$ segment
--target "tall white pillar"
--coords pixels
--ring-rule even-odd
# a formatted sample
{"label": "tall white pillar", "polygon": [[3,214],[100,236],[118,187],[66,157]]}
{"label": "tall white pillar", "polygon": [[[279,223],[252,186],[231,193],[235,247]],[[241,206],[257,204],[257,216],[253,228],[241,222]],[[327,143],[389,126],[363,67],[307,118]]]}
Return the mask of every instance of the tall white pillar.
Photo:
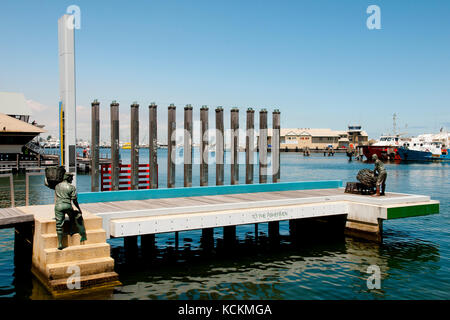
{"label": "tall white pillar", "polygon": [[64,113],[64,137],[63,146],[64,154],[62,159],[66,172],[70,172],[74,174],[73,185],[76,185],[76,110],[75,87],[74,39],[74,24],[73,22],[74,16],[65,14],[58,21],[59,64],[60,83],[60,100]]}

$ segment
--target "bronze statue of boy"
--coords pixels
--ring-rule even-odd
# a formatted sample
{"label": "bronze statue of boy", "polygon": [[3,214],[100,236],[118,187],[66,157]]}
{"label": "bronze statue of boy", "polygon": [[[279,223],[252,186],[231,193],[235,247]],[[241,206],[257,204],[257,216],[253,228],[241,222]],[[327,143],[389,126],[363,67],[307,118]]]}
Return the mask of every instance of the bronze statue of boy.
{"label": "bronze statue of boy", "polygon": [[[56,185],[55,190],[56,201],[55,202],[55,211],[56,229],[58,241],[58,249],[61,250],[64,248],[62,243],[63,235],[63,227],[66,213],[69,217],[70,224],[69,228],[69,232],[71,236],[76,233],[79,233],[81,237],[80,242],[82,243],[87,240],[85,227],[82,215],[82,211],[78,203],[76,187],[71,184],[73,180],[73,174],[65,172],[63,181]],[[74,210],[72,207],[72,201],[75,206],[78,210]]]}

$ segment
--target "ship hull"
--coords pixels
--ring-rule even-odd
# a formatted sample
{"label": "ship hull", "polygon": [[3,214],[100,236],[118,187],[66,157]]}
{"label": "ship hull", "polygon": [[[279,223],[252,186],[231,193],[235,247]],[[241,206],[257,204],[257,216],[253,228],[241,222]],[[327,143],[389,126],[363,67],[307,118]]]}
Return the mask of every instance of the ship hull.
{"label": "ship hull", "polygon": [[402,147],[398,149],[398,154],[400,157],[402,161],[450,161],[450,159],[449,155],[434,155],[430,152],[413,150],[407,149]]}
{"label": "ship hull", "polygon": [[397,153],[397,147],[389,146],[363,146],[363,153],[367,160],[371,160],[373,154],[376,154],[380,160],[400,160],[400,158]]}

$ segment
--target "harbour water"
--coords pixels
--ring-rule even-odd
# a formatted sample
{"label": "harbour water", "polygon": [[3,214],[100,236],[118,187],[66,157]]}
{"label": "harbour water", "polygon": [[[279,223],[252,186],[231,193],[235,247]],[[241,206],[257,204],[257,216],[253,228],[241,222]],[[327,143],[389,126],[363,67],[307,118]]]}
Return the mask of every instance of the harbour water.
{"label": "harbour water", "polygon": [[[122,239],[109,240],[122,286],[116,287],[113,293],[107,295],[91,294],[81,297],[85,299],[355,299],[450,299],[450,214],[449,175],[450,163],[388,163],[387,191],[428,195],[441,202],[439,215],[385,221],[384,226],[384,240],[382,244],[373,243],[346,237],[309,243],[292,244],[289,240],[289,226],[287,222],[280,222],[281,244],[275,248],[270,245],[267,238],[267,224],[260,224],[258,245],[254,244],[254,225],[237,226],[238,248],[231,254],[218,250],[206,256],[200,247],[201,230],[180,233],[180,248],[177,255],[174,250],[174,234],[157,235],[157,254],[152,260],[145,259],[142,253],[136,258],[130,259],[124,252]],[[344,154],[336,154],[332,157],[315,154],[305,158],[301,153],[281,153],[281,181],[333,180],[354,181],[357,171],[363,168],[372,168],[373,164],[354,161],[350,163]],[[51,299],[49,295],[31,275],[16,275],[13,262],[14,229],[0,230],[0,298],[39,299]],[[43,177],[31,177],[30,202],[34,204],[52,203],[54,193],[42,185]],[[367,286],[367,268],[371,265],[377,265],[381,271],[381,289],[369,290]],[[159,183],[161,187],[166,185],[167,150],[159,149]],[[19,174],[15,179],[16,193],[16,205],[24,205],[25,176]],[[9,206],[9,182],[5,178],[0,183],[0,207]],[[88,192],[90,188],[90,175],[78,175],[78,192]],[[183,187],[183,169],[181,165],[176,167],[176,186]],[[193,165],[193,185],[199,185],[199,165]],[[215,228],[216,245],[221,246],[222,228]],[[129,160],[129,150],[121,150],[121,160],[125,163]],[[240,165],[240,183],[245,183],[245,165]],[[210,166],[210,185],[215,183],[215,166]],[[141,152],[141,163],[148,162],[148,152],[144,148]],[[226,165],[225,183],[229,183],[229,169]],[[258,169],[255,165],[256,182]]]}

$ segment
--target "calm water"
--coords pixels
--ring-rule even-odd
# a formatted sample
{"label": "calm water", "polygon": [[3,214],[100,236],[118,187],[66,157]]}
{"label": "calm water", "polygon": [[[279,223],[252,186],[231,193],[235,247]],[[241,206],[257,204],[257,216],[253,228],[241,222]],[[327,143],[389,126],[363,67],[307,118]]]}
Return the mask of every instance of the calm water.
{"label": "calm water", "polygon": [[[89,299],[303,299],[450,299],[450,290],[449,185],[449,164],[432,163],[396,164],[386,164],[388,172],[387,191],[430,195],[441,202],[440,215],[385,221],[384,226],[384,242],[379,244],[348,238],[296,245],[289,242],[288,222],[280,222],[281,244],[275,249],[267,241],[267,224],[260,224],[260,242],[254,245],[254,225],[236,227],[240,245],[232,254],[221,251],[222,228],[215,228],[216,251],[208,255],[199,248],[201,231],[180,232],[180,249],[178,255],[174,251],[174,234],[157,235],[157,253],[151,260],[141,255],[134,259],[125,256],[122,239],[109,240],[122,285],[109,294],[93,294],[83,297]],[[281,181],[292,181],[339,179],[353,182],[359,169],[373,165],[354,161],[349,163],[345,156],[324,157],[320,153],[305,158],[301,154],[281,153]],[[0,297],[14,297],[26,299],[48,299],[50,295],[29,275],[15,275],[13,257],[14,238],[12,229],[0,230]],[[53,198],[52,191],[42,186],[43,177],[32,177],[31,200],[33,204],[50,203]],[[374,264],[380,266],[382,277],[380,290],[367,290],[367,267]],[[24,176],[15,176],[17,206],[24,203]],[[166,150],[159,150],[160,175],[159,182],[162,187],[166,184],[165,176]],[[0,181],[0,207],[9,206],[8,182]],[[78,174],[78,188],[81,193],[90,190],[90,176]],[[181,187],[183,183],[183,169],[178,165],[176,183]],[[193,170],[193,185],[199,185],[199,169],[196,165]],[[123,150],[121,156],[125,163],[129,158],[129,151]],[[148,152],[141,150],[142,162],[148,162]],[[244,183],[245,166],[240,167],[241,184]],[[215,181],[214,166],[210,166],[210,181]],[[229,168],[225,180],[229,184]]]}

